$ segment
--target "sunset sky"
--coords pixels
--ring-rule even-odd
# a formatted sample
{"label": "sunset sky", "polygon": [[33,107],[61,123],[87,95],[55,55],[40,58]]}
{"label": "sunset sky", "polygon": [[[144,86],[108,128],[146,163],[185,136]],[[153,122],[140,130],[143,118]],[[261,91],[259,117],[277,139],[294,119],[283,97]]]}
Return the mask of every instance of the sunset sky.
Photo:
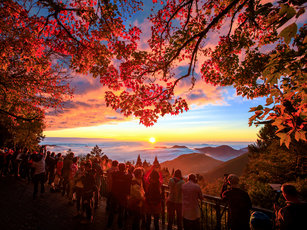
{"label": "sunset sky", "polygon": [[183,91],[182,95],[186,93],[186,97],[189,103],[190,110],[177,116],[167,116],[160,118],[154,126],[150,127],[146,127],[140,124],[137,118],[129,117],[125,117],[105,106],[104,97],[104,90],[100,84],[98,79],[94,79],[90,77],[79,76],[74,79],[75,94],[73,98],[65,102],[63,110],[56,113],[52,112],[47,115],[48,127],[44,134],[48,137],[73,137],[96,138],[111,138],[116,140],[137,141],[146,141],[151,137],[155,137],[158,142],[194,142],[217,141],[255,141],[257,132],[259,128],[248,126],[248,118],[253,114],[248,112],[250,107],[263,103],[264,99],[247,100],[235,95],[234,88],[218,88],[201,82],[197,82],[194,90],[190,92]]}
{"label": "sunset sky", "polygon": [[[104,101],[104,90],[99,82],[99,79],[95,79],[90,76],[82,76],[72,73],[72,85],[75,89],[74,97],[65,102],[63,111],[53,112],[47,113],[47,120],[48,126],[44,134],[48,137],[73,137],[96,138],[111,138],[116,140],[137,141],[148,141],[150,137],[155,137],[158,142],[195,142],[218,141],[256,141],[259,127],[248,127],[248,118],[254,114],[248,112],[249,108],[261,104],[265,104],[265,98],[259,98],[252,100],[248,100],[236,95],[235,90],[231,87],[224,88],[208,85],[198,79],[192,91],[189,91],[190,85],[190,81],[182,82],[175,93],[187,99],[190,110],[178,116],[167,116],[160,118],[156,124],[152,127],[147,127],[140,125],[138,120],[132,117],[124,117],[120,113],[107,108]],[[146,42],[150,36],[150,25],[148,21],[145,17],[146,13],[143,13],[132,18],[127,24],[131,23],[140,27],[143,33],[139,46],[143,50],[149,49]],[[214,46],[219,35],[210,33],[206,42],[206,46]],[[206,57],[199,56],[198,66],[196,66],[196,77],[200,71],[200,66]],[[185,70],[187,63],[180,63],[180,68],[175,69],[179,74]],[[147,12],[151,6],[146,4],[144,12]],[[229,31],[227,26],[223,31]]]}

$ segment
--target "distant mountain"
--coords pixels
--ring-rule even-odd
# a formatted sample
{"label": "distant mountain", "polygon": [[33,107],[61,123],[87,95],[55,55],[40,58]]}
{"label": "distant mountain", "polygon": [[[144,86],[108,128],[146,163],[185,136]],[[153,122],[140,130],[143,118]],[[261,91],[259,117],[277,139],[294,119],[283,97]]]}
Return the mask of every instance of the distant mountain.
{"label": "distant mountain", "polygon": [[205,155],[206,154],[196,153],[193,153],[189,154],[184,154],[172,160],[163,162],[161,164],[161,168],[166,167],[169,169],[170,173],[174,167],[175,171],[176,169],[180,169],[183,175],[186,175],[190,173],[204,173],[214,168],[223,163],[222,161],[217,160]]}
{"label": "distant mountain", "polygon": [[203,153],[209,156],[219,160],[226,161],[233,158],[237,157],[247,152],[248,151],[247,148],[245,148],[238,150],[234,149],[231,147],[227,145],[220,145],[222,146],[215,147],[211,147],[195,148],[195,150],[197,150],[201,153]]}
{"label": "distant mountain", "polygon": [[170,148],[188,148],[185,146],[175,145]]}
{"label": "distant mountain", "polygon": [[169,147],[163,146],[154,146],[155,149],[167,149]]}
{"label": "distant mountain", "polygon": [[248,162],[248,153],[245,153],[245,154],[225,162],[219,165],[213,169],[203,174],[204,179],[210,182],[212,182],[217,179],[219,178],[223,178],[224,174],[228,174],[233,173],[239,176],[242,174]]}

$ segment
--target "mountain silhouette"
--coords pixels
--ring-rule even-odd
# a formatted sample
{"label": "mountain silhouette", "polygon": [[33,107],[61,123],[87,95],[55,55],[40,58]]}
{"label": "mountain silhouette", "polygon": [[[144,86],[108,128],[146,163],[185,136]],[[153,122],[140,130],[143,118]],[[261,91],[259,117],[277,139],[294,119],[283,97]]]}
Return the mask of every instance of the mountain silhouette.
{"label": "mountain silhouette", "polygon": [[222,161],[218,160],[201,153],[191,153],[189,154],[184,154],[172,160],[166,161],[161,163],[161,168],[167,167],[170,171],[173,169],[180,169],[182,173],[182,175],[186,175],[190,173],[204,173],[209,171],[210,170],[223,163]]}
{"label": "mountain silhouette", "polygon": [[247,148],[245,148],[238,150],[234,149],[231,147],[227,145],[220,145],[222,146],[215,147],[211,147],[195,148],[195,150],[199,151],[199,152],[207,155],[211,157],[219,160],[226,161],[239,156],[247,152],[248,151]]}

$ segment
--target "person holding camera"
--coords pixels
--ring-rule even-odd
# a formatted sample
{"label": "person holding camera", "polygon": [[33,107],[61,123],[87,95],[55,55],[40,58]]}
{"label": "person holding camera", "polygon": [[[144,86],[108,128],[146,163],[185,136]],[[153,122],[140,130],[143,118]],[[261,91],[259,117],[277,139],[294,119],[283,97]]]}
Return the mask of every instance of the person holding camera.
{"label": "person holding camera", "polygon": [[239,178],[238,176],[234,174],[230,174],[227,178],[227,182],[226,180],[227,185],[224,184],[221,194],[222,200],[228,203],[229,209],[229,226],[231,230],[249,230],[250,210],[252,208],[252,204],[249,196],[248,193],[243,190],[239,188]]}
{"label": "person holding camera", "polygon": [[299,195],[295,187],[295,186],[288,184],[283,184],[281,188],[281,190],[282,194],[286,201],[286,206],[281,208],[280,208],[275,204],[274,206],[276,218],[276,224],[279,229],[283,230],[287,230],[294,229],[298,230],[302,229],[306,229],[307,206],[307,203],[303,202],[299,197]]}

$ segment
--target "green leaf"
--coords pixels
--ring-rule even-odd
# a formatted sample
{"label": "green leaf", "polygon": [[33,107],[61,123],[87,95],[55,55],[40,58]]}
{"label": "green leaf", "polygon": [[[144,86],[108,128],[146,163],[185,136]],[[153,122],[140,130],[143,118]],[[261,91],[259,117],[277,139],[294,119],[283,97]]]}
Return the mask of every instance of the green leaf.
{"label": "green leaf", "polygon": [[287,19],[290,19],[296,15],[296,11],[293,7],[289,7],[287,10],[287,17],[286,15]]}
{"label": "green leaf", "polygon": [[257,110],[262,110],[263,108],[263,106],[262,105],[258,105],[256,109]]}
{"label": "green leaf", "polygon": [[296,12],[294,8],[289,6],[290,5],[282,4],[281,5],[281,9],[280,7],[279,15],[282,17],[286,15],[286,19],[288,19],[288,20],[292,18],[292,17],[296,15]]}
{"label": "green leaf", "polygon": [[288,5],[282,4],[281,3],[281,7],[279,11],[279,15],[282,16],[285,14],[286,14],[287,10],[289,7]]}
{"label": "green leaf", "polygon": [[297,27],[296,23],[292,23],[292,24],[283,29],[280,33],[279,36],[284,38],[285,42],[288,44],[289,44],[292,38],[296,35],[297,31]]}
{"label": "green leaf", "polygon": [[256,106],[258,107],[251,107],[249,111],[249,112],[253,112],[258,110],[262,110],[263,108],[263,106],[261,105]]}

